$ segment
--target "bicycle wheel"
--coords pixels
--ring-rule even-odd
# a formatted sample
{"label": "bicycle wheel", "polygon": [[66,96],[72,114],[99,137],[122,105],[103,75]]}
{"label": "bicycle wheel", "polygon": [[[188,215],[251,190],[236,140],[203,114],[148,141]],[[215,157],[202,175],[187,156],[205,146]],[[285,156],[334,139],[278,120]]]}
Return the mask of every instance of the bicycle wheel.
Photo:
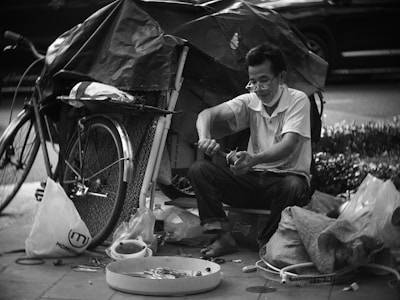
{"label": "bicycle wheel", "polygon": [[65,156],[65,163],[63,179],[62,183],[66,192],[73,201],[81,217],[86,224],[92,236],[92,240],[88,248],[92,248],[103,242],[111,233],[119,218],[126,194],[127,182],[123,181],[124,168],[125,170],[121,137],[113,122],[106,118],[102,117],[94,117],[88,119],[79,131],[75,133],[69,143]]}
{"label": "bicycle wheel", "polygon": [[37,154],[40,145],[39,138],[36,132],[34,114],[32,109],[26,108],[10,123],[0,139],[0,212],[6,208],[19,190],[22,184],[25,180],[32,166]]}

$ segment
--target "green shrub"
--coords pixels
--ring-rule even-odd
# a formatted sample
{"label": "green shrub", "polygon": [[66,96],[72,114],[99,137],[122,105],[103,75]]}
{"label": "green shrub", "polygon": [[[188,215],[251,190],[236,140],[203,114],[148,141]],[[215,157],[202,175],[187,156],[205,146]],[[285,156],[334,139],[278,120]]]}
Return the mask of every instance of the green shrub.
{"label": "green shrub", "polygon": [[314,179],[315,187],[318,190],[332,195],[336,195],[357,188],[368,173],[383,180],[391,179],[400,176],[400,116],[394,117],[392,121],[382,122],[370,122],[362,125],[340,123],[333,126],[323,126],[321,136],[321,140],[313,146],[315,166],[315,175]]}

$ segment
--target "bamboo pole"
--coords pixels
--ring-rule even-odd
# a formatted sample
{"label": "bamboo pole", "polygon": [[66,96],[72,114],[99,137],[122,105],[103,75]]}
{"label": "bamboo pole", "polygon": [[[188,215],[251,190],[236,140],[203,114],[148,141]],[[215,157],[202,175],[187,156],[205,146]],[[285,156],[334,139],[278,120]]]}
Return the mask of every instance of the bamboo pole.
{"label": "bamboo pole", "polygon": [[[154,197],[155,181],[157,177],[166,140],[171,121],[172,115],[171,113],[166,116],[161,116],[157,122],[156,130],[146,169],[144,178],[139,198],[139,207],[146,207],[146,197],[151,186],[150,201],[150,209],[153,209]],[[178,68],[174,88],[168,98],[168,111],[174,111],[176,104],[183,81],[182,75],[187,55],[189,49],[188,46],[184,46],[179,58]]]}

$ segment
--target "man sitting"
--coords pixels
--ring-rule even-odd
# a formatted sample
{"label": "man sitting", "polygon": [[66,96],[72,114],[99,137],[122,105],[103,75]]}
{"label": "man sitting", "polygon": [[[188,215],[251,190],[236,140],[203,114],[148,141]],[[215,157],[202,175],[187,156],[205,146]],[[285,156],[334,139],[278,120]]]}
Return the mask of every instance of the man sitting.
{"label": "man sitting", "polygon": [[249,92],[214,107],[208,108],[199,113],[196,125],[199,138],[197,147],[209,155],[215,155],[220,149],[219,143],[211,136],[210,131],[215,121],[227,121],[232,131],[237,132],[250,127],[250,137],[247,150],[237,152],[234,163],[228,168],[217,165],[207,160],[196,161],[189,169],[188,175],[197,197],[197,201],[200,219],[205,232],[216,233],[216,238],[206,247],[200,250],[204,257],[216,257],[237,251],[237,247],[231,232],[231,227],[222,205],[224,203],[234,207],[268,209],[271,213],[265,226],[258,231],[257,241],[260,248],[267,243],[278,227],[282,210],[287,206],[308,204],[309,196],[309,183],[311,156],[310,123],[310,104],[306,94],[301,91],[290,88],[285,84],[286,74],[286,67],[282,51],[267,44],[262,44],[250,50],[246,56],[246,61],[248,69],[249,81],[246,87]]}

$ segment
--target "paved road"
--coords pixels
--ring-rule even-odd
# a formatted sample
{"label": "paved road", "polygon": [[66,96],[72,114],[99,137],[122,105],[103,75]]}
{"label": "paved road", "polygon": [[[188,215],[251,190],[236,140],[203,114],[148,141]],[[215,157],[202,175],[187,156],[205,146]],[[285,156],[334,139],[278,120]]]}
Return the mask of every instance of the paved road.
{"label": "paved road", "polygon": [[343,121],[360,123],[366,120],[387,119],[391,119],[395,116],[400,116],[400,76],[396,76],[371,78],[368,80],[363,79],[354,80],[353,78],[345,77],[335,81],[333,80],[327,82],[326,89],[324,93],[326,102],[326,108],[325,119],[327,125],[331,125],[337,122]]}

